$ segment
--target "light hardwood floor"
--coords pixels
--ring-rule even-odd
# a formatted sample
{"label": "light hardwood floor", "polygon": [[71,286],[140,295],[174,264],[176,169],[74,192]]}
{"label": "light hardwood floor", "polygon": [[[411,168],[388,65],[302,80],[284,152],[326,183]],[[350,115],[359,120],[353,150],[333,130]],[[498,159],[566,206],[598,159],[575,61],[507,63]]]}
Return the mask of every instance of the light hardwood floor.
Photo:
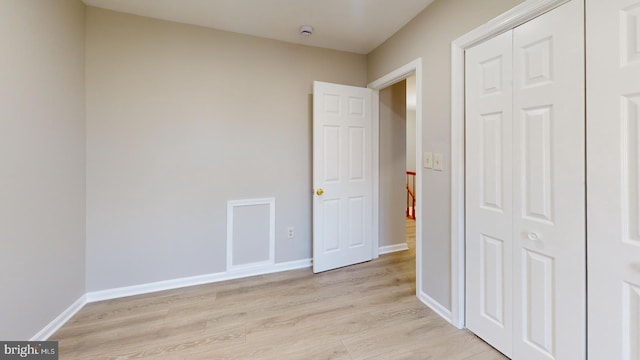
{"label": "light hardwood floor", "polygon": [[415,228],[412,220],[406,220],[410,250],[381,256],[373,261],[315,275],[308,269],[286,272],[88,304],[50,339],[59,341],[60,359],[438,359],[505,359],[502,355],[467,331],[457,330],[430,310],[415,297]]}

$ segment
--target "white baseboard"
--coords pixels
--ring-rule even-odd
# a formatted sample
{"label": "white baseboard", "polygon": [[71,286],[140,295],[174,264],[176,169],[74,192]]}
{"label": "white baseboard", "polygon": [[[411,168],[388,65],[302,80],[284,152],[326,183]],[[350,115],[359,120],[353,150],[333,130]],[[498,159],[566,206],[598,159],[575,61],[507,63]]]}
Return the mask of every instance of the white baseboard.
{"label": "white baseboard", "polygon": [[451,311],[429,296],[423,292],[420,292],[419,296],[419,300],[429,307],[432,310],[443,318],[450,323],[453,324]]}
{"label": "white baseboard", "polygon": [[83,295],[70,306],[30,339],[32,341],[45,341],[88,303],[118,298],[186,287],[247,277],[272,273],[299,269],[311,267],[311,259],[305,259],[243,269],[238,271],[216,273],[183,278],[169,280],[111,289],[89,292]]}
{"label": "white baseboard", "polygon": [[45,341],[67,322],[71,317],[75,315],[78,311],[82,309],[87,302],[85,294],[79,298],[70,306],[59,315],[52,321],[30,339],[30,341]]}
{"label": "white baseboard", "polygon": [[405,243],[401,243],[403,244],[397,244],[385,246],[380,247],[378,253],[380,255],[396,252],[400,251],[404,251],[409,249],[408,245]]}
{"label": "white baseboard", "polygon": [[278,272],[308,268],[312,266],[312,260],[311,258],[305,259],[286,262],[281,263],[277,263],[273,266],[272,271],[264,272],[262,273],[264,274]]}
{"label": "white baseboard", "polygon": [[289,262],[246,268],[234,271],[215,273],[169,280],[110,289],[91,292],[86,294],[86,302],[93,302],[143,294],[211,283],[279,272],[311,267],[311,259],[304,259]]}

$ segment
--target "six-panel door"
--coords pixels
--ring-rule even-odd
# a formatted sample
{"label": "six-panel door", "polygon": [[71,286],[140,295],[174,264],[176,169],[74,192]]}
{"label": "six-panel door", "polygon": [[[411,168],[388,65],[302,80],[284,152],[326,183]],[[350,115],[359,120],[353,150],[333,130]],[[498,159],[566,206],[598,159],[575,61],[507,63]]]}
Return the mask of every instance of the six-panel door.
{"label": "six-panel door", "polygon": [[373,206],[372,151],[373,132],[372,113],[372,93],[370,89],[320,82],[314,82],[313,129],[313,181],[314,185],[313,206],[313,272],[320,272],[365,261],[372,259]]}

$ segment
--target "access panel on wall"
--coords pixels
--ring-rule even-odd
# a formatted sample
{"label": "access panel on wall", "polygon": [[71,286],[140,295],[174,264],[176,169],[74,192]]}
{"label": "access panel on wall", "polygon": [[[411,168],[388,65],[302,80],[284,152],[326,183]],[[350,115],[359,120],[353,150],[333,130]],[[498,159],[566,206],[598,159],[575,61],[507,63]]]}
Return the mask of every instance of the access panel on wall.
{"label": "access panel on wall", "polygon": [[467,327],[508,356],[518,359],[581,359],[585,357],[586,336],[585,187],[584,42],[583,3],[573,0],[510,31],[468,50],[466,56],[466,305]]}

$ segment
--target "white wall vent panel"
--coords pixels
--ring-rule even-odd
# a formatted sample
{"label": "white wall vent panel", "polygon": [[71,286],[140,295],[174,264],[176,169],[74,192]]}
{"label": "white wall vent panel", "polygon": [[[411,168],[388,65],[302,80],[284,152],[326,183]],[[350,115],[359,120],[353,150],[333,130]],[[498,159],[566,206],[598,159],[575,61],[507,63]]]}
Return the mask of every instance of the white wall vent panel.
{"label": "white wall vent panel", "polygon": [[251,269],[258,267],[271,266],[275,264],[275,198],[265,198],[261,199],[233,200],[227,202],[227,271],[231,272]]}

